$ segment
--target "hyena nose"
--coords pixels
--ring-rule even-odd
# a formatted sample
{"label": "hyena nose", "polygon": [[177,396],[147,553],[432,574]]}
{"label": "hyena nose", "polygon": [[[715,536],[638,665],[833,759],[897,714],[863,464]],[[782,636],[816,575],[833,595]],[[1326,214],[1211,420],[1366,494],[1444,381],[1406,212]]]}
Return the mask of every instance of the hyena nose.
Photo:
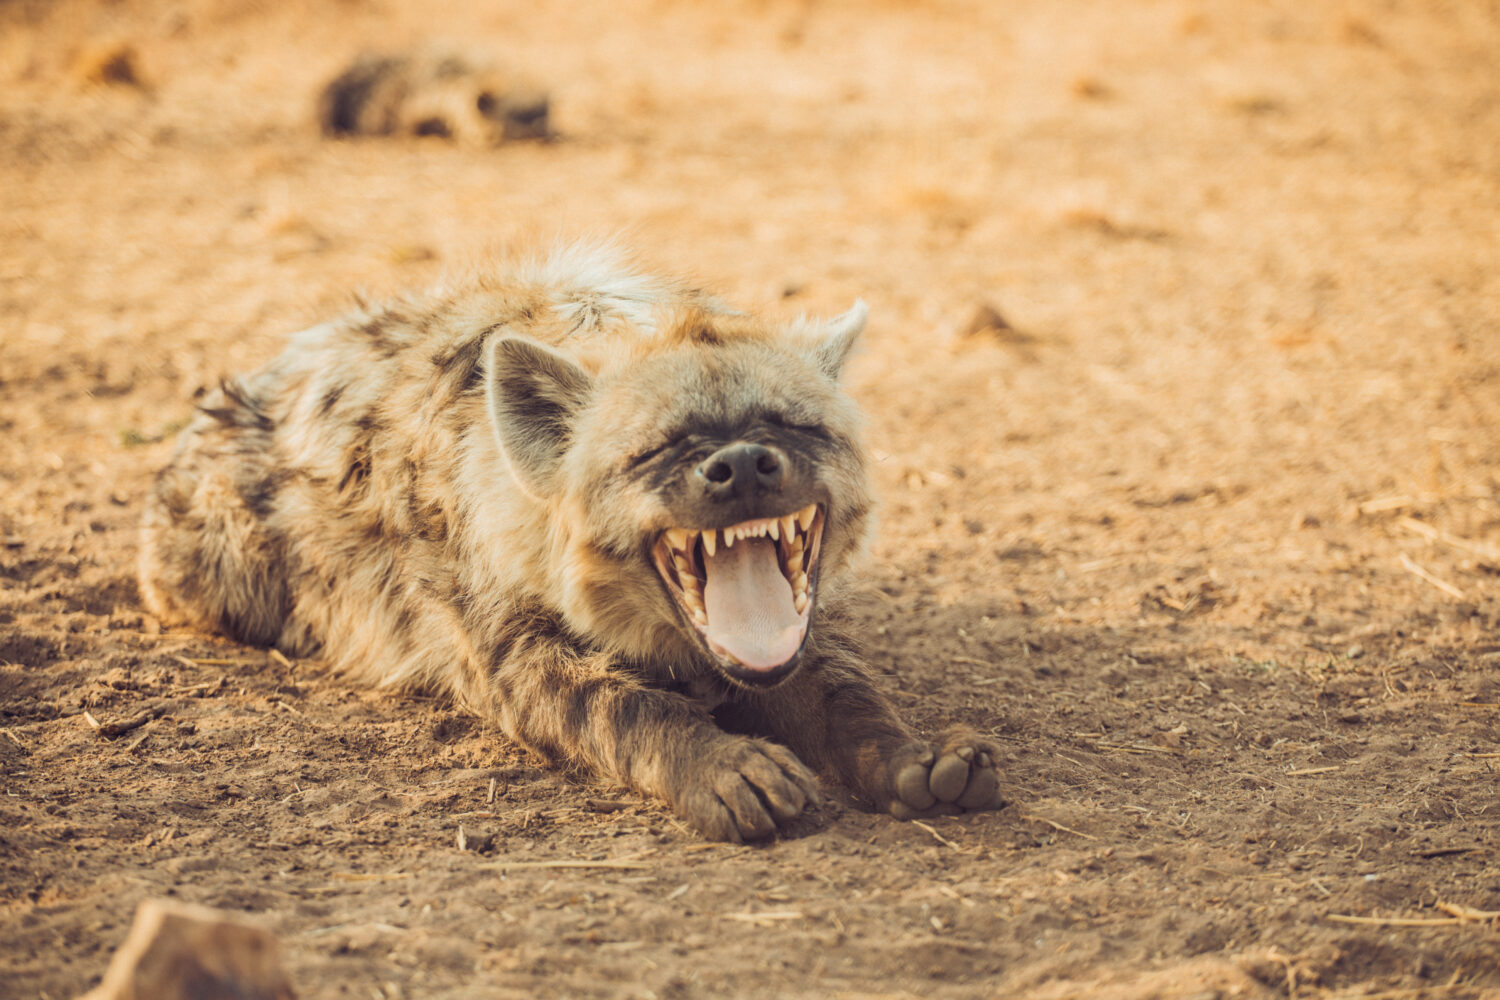
{"label": "hyena nose", "polygon": [[749,443],[737,443],[721,448],[697,466],[696,472],[709,496],[715,499],[726,499],[747,497],[761,492],[780,491],[785,477],[786,456],[777,449]]}

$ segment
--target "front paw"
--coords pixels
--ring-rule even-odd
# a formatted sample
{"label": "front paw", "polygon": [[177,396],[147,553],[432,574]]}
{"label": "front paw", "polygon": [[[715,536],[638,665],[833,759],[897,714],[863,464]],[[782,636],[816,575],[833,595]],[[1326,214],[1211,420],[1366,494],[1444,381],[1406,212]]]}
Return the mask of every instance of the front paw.
{"label": "front paw", "polygon": [[943,734],[936,746],[924,741],[914,741],[902,747],[891,756],[889,766],[893,781],[893,794],[888,805],[891,814],[901,820],[1001,808],[1006,804],[1001,796],[998,774],[994,766],[997,749],[991,742],[966,729],[952,729]]}
{"label": "front paw", "polygon": [[771,742],[741,737],[728,737],[705,749],[701,757],[684,763],[685,777],[672,801],[677,811],[691,826],[708,838],[738,843],[769,837],[780,824],[799,816],[806,807],[821,802],[815,775],[790,751]]}

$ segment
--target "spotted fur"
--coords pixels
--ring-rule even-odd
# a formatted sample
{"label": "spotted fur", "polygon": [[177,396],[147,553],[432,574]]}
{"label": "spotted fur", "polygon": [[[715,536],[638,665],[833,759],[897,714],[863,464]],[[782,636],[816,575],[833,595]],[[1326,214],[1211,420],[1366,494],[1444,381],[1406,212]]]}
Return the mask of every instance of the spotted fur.
{"label": "spotted fur", "polygon": [[[833,775],[877,807],[907,816],[999,805],[990,744],[962,731],[936,747],[914,739],[868,679],[842,610],[849,569],[863,542],[871,505],[855,409],[836,377],[865,320],[862,306],[835,320],[777,326],[737,313],[689,286],[636,272],[609,249],[578,248],[393,305],[369,306],[301,333],[270,364],[209,391],[156,483],[144,519],[141,576],[145,602],[163,618],[326,661],[357,683],[441,692],[491,721],[513,740],[551,759],[664,799],[706,835],[733,840],[766,836],[818,798],[813,769]],[[817,604],[794,670],[776,683],[750,684],[710,656],[673,603],[649,552],[668,529],[723,520],[691,472],[713,448],[740,441],[775,447],[786,459],[786,503],[819,503],[824,514]],[[938,773],[963,756],[966,779],[929,802],[925,791],[903,795],[902,775]]]}

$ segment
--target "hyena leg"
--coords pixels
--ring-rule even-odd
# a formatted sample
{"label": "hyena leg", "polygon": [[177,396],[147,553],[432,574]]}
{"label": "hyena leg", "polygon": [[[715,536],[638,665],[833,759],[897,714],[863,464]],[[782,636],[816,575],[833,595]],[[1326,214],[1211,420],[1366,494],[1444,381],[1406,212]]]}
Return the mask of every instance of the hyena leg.
{"label": "hyena leg", "polygon": [[834,771],[843,783],[879,808],[903,819],[1003,807],[995,764],[997,746],[965,727],[950,727],[931,742],[915,737],[896,715],[888,700],[878,691],[853,651],[825,635],[818,651],[787,681],[769,692],[745,694],[718,711],[730,724],[783,741],[814,769]]}
{"label": "hyena leg", "polygon": [[545,756],[618,781],[638,791],[663,799],[688,823],[707,837],[735,842],[766,837],[819,799],[815,777],[788,749],[763,740],[729,734],[717,727],[702,706],[679,694],[645,686],[603,654],[581,652],[561,640],[531,635],[513,644],[499,669],[465,699],[479,712],[494,719],[509,737]]}
{"label": "hyena leg", "polygon": [[204,412],[184,434],[172,463],[159,474],[145,511],[141,538],[140,581],[143,602],[165,620],[222,632],[247,643],[270,645],[279,636],[288,608],[282,543],[266,527],[259,506],[265,502],[274,473],[270,462],[269,425],[240,394],[217,388],[204,399]]}

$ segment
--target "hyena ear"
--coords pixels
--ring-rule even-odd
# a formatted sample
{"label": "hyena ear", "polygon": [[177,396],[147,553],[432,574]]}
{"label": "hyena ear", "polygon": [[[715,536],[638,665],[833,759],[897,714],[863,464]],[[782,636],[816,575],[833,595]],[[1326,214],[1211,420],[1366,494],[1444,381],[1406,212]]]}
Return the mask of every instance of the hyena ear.
{"label": "hyena ear", "polygon": [[844,313],[827,321],[822,327],[822,338],[815,348],[815,360],[830,378],[837,379],[856,341],[865,328],[868,316],[868,307],[862,299],[856,301],[852,307]]}
{"label": "hyena ear", "polygon": [[536,495],[544,495],[553,491],[556,473],[570,442],[574,420],[592,392],[593,378],[565,356],[533,341],[517,337],[495,337],[485,346],[484,361],[488,409],[501,449],[524,488]]}

